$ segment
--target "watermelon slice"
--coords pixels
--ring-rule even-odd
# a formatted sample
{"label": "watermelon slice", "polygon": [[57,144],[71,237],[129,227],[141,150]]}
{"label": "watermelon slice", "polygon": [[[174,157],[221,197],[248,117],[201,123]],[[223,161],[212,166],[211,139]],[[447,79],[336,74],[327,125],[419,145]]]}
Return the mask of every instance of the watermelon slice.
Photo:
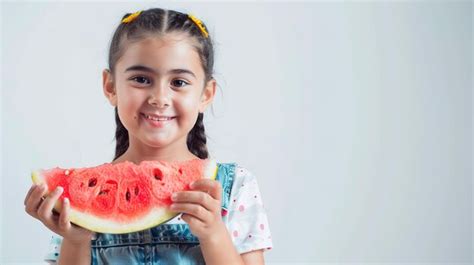
{"label": "watermelon slice", "polygon": [[191,182],[202,178],[215,179],[217,174],[217,163],[212,159],[194,159],[180,162],[150,161],[143,161],[138,165],[128,161],[122,162],[116,164],[108,163],[93,167],[83,168],[62,168],[40,169],[32,172],[32,179],[35,184],[47,183],[48,193],[52,192],[58,185],[65,189],[54,207],[58,213],[61,209],[64,196],[70,199],[70,222],[95,232],[119,234],[143,230],[163,223],[173,218],[179,214],[170,210],[171,196],[174,192],[188,190]]}

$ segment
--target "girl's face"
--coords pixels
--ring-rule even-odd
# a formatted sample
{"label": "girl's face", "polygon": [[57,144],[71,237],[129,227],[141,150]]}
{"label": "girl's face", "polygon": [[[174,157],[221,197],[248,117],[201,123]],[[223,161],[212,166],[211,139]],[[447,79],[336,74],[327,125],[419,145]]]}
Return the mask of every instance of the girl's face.
{"label": "girl's face", "polygon": [[[203,112],[212,101],[215,91],[215,79],[205,84],[204,73],[198,53],[190,44],[185,35],[173,34],[168,34],[161,38],[148,38],[139,42],[128,44],[125,52],[116,64],[113,78],[108,70],[104,70],[104,92],[113,106],[117,106],[119,118],[129,133],[130,147],[134,144],[142,149],[171,148],[169,151],[176,153],[189,152],[186,143],[187,135],[196,122],[199,112]],[[161,121],[150,120],[157,118]]]}

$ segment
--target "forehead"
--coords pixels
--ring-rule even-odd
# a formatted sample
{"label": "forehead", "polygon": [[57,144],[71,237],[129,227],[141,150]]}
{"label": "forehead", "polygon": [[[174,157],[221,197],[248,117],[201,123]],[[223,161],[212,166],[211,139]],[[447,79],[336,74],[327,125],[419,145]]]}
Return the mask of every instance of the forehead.
{"label": "forehead", "polygon": [[127,45],[124,53],[118,61],[116,67],[119,72],[123,73],[126,68],[133,65],[145,65],[163,73],[170,69],[189,69],[197,75],[200,76],[204,75],[199,55],[195,49],[184,35],[168,34],[162,37],[152,37],[141,40],[137,42],[127,43]]}

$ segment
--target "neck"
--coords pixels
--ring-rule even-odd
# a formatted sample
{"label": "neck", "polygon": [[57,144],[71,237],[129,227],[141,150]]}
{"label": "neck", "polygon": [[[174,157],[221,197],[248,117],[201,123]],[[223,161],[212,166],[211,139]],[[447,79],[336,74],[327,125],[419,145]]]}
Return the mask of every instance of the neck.
{"label": "neck", "polygon": [[133,137],[131,137],[129,141],[129,147],[126,152],[112,162],[117,163],[125,161],[129,161],[134,163],[138,165],[142,161],[164,161],[168,162],[179,161],[183,161],[195,159],[199,158],[188,150],[186,142],[186,138],[182,139],[164,147],[153,147],[145,144],[138,140]]}

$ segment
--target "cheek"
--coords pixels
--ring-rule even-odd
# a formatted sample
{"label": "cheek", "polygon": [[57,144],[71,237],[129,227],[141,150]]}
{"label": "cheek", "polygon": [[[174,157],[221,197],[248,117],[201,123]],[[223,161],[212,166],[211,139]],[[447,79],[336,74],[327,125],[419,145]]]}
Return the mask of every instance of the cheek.
{"label": "cheek", "polygon": [[178,103],[177,101],[174,105],[175,110],[177,115],[180,117],[177,121],[179,126],[190,129],[193,127],[195,122],[197,118],[198,112],[197,106],[195,101],[191,100],[182,100]]}
{"label": "cheek", "polygon": [[140,104],[142,104],[142,96],[138,93],[125,93],[121,92],[123,93],[118,93],[118,108],[119,116],[123,124],[126,126],[128,122],[139,118],[138,115],[138,111],[140,108]]}
{"label": "cheek", "polygon": [[135,108],[141,104],[143,100],[143,95],[138,91],[136,92],[126,92],[118,93],[118,105],[125,109],[128,109]]}
{"label": "cheek", "polygon": [[198,94],[194,94],[184,97],[182,97],[179,101],[179,105],[180,105],[189,110],[190,111],[197,111],[199,106],[200,98]]}
{"label": "cheek", "polygon": [[183,99],[178,102],[176,102],[175,107],[179,112],[192,119],[194,117],[191,117],[197,115],[197,114],[199,110],[199,102],[197,99],[193,98],[185,98],[187,99]]}

